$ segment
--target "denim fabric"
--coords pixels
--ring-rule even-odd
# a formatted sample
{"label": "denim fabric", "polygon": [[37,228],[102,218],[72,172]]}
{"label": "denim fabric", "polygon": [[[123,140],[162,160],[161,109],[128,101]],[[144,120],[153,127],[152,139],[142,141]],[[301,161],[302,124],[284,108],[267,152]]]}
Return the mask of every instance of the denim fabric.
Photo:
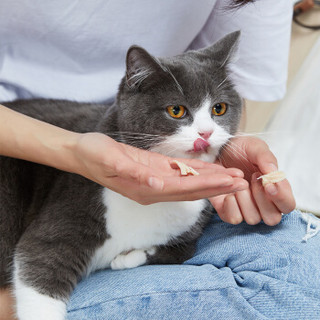
{"label": "denim fabric", "polygon": [[282,223],[272,228],[262,223],[252,227],[244,223],[235,226],[224,223],[217,216],[213,216],[212,222],[206,229],[198,244],[198,248],[194,257],[182,265],[144,266],[133,269],[121,271],[104,270],[96,273],[79,283],[72,296],[68,308],[68,320],[137,319],[175,319],[191,320],[204,319],[243,319],[247,320],[268,319],[320,319],[320,233],[305,242],[301,241],[307,231],[307,225],[299,211],[283,216]]}

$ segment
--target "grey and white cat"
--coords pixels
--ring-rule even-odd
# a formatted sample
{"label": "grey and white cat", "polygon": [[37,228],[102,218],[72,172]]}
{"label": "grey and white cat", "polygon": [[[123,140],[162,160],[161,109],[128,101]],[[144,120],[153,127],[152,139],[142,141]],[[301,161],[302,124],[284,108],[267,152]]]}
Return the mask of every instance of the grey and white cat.
{"label": "grey and white cat", "polygon": [[[196,242],[210,217],[208,200],[160,203],[144,206],[120,195],[80,176],[29,162],[0,156],[0,220],[1,288],[12,284],[17,301],[17,313],[20,320],[57,320],[64,319],[66,312],[66,304],[73,289],[81,278],[98,269],[107,268],[120,269],[136,267],[144,264],[181,263],[193,255]],[[115,103],[111,106],[92,104],[81,104],[67,101],[41,100],[18,101],[4,104],[13,109],[64,128],[78,132],[100,131],[120,141],[137,147],[155,151],[174,157],[197,158],[213,163],[221,148],[236,131],[241,115],[242,101],[228,77],[228,66],[233,56],[239,36],[239,31],[228,35],[210,47],[197,51],[191,51],[174,57],[157,59],[140,47],[134,46],[128,50],[126,75],[121,82]]]}

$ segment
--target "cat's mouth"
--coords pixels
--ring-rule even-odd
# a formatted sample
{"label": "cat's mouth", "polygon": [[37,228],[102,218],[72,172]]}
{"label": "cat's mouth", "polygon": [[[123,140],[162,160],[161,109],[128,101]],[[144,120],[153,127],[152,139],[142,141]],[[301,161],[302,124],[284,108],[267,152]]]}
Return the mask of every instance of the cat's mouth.
{"label": "cat's mouth", "polygon": [[188,153],[207,153],[208,151],[209,146],[210,148],[210,143],[203,139],[199,138],[195,140],[193,145],[193,149],[189,150],[188,149]]}

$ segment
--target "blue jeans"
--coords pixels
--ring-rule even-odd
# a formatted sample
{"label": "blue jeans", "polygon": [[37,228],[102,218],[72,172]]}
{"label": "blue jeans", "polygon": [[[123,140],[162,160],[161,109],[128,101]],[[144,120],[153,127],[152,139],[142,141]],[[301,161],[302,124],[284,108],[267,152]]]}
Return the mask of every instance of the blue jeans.
{"label": "blue jeans", "polygon": [[96,273],[79,283],[72,296],[68,308],[68,320],[137,319],[176,319],[191,320],[242,319],[248,320],[267,319],[320,319],[320,233],[304,242],[302,238],[306,235],[307,225],[299,211],[294,211],[290,214],[283,216],[282,223],[272,228],[262,223],[255,226],[250,226],[244,223],[234,226],[222,222],[217,215],[213,216],[212,221],[199,241],[196,255],[182,265],[143,266],[138,268],[121,271],[104,270]]}

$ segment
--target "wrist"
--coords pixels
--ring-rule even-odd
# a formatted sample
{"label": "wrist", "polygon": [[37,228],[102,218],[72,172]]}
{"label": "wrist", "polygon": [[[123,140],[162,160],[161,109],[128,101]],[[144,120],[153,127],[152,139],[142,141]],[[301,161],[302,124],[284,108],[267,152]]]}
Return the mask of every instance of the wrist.
{"label": "wrist", "polygon": [[82,134],[65,130],[56,136],[55,136],[44,145],[44,150],[46,150],[46,154],[43,156],[45,164],[51,166],[64,171],[75,173],[79,173],[79,161],[77,155],[77,150],[78,142],[82,135]]}

